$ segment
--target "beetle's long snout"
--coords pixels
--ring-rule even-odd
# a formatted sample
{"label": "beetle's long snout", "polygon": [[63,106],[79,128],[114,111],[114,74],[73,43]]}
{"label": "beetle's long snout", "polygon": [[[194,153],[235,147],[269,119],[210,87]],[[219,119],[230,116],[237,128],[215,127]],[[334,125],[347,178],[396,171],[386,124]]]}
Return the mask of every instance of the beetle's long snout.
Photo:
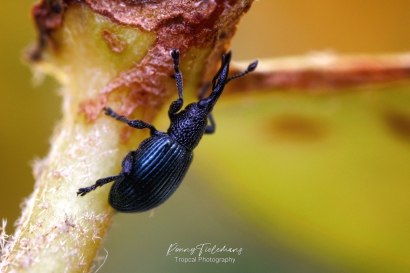
{"label": "beetle's long snout", "polygon": [[226,54],[222,55],[222,62],[221,66],[219,70],[215,76],[212,81],[212,91],[210,95],[206,98],[201,100],[198,104],[200,108],[207,108],[207,112],[210,113],[221,95],[225,86],[228,81],[229,65],[230,65],[231,57],[231,51],[230,51]]}

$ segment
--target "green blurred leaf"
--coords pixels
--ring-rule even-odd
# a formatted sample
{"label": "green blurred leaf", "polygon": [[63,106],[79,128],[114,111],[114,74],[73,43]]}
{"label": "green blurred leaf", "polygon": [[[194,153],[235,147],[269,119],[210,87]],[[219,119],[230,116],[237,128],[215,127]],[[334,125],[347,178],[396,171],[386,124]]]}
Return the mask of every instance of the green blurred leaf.
{"label": "green blurred leaf", "polygon": [[[261,229],[266,235],[281,240],[296,250],[302,251],[317,260],[331,264],[335,267],[348,268],[350,272],[408,272],[410,268],[410,219],[408,211],[410,207],[410,167],[410,101],[409,84],[399,86],[358,88],[331,95],[312,95],[266,91],[264,95],[232,96],[220,102],[214,112],[218,127],[216,136],[204,139],[196,152],[207,156],[197,156],[196,171],[208,178],[213,189],[235,209]],[[208,166],[203,169],[197,166]]]}

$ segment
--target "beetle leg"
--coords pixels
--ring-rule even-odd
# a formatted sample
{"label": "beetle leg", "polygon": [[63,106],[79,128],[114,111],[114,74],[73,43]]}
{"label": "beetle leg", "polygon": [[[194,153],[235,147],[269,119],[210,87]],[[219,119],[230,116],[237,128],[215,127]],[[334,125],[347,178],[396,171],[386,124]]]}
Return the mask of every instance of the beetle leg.
{"label": "beetle leg", "polygon": [[78,189],[77,195],[83,196],[89,192],[95,190],[95,189],[115,180],[129,174],[130,173],[132,168],[133,158],[135,155],[135,151],[130,151],[125,157],[122,162],[122,169],[119,175],[111,176],[97,180],[94,185],[87,187]]}
{"label": "beetle leg", "polygon": [[170,117],[175,114],[182,108],[183,104],[183,83],[182,74],[180,70],[179,69],[179,51],[175,49],[174,48],[171,52],[171,56],[173,60],[174,64],[174,72],[175,70],[174,77],[175,79],[178,92],[178,99],[175,101],[171,103],[168,113]]}
{"label": "beetle leg", "polygon": [[152,125],[143,121],[139,120],[130,120],[128,119],[124,116],[120,116],[114,112],[111,108],[104,107],[105,114],[110,116],[122,122],[127,124],[131,127],[138,129],[142,129],[146,128],[150,129],[151,133],[151,135],[155,133],[157,131],[155,127]]}
{"label": "beetle leg", "polygon": [[207,114],[209,115],[207,116],[210,123],[210,124],[205,127],[205,132],[203,133],[207,134],[211,134],[215,132],[216,126],[215,121],[214,121],[212,113],[209,113],[211,114]]}
{"label": "beetle leg", "polygon": [[132,165],[134,158],[136,152],[135,151],[131,151],[125,156],[122,162],[122,169],[120,173],[121,174],[127,175],[131,172],[132,166]]}
{"label": "beetle leg", "polygon": [[120,175],[105,177],[107,178],[98,179],[95,183],[94,185],[88,187],[82,188],[80,188],[77,192],[77,197],[78,195],[83,196],[87,194],[87,193],[94,190],[98,187],[100,187],[119,178],[123,176],[121,173]]}

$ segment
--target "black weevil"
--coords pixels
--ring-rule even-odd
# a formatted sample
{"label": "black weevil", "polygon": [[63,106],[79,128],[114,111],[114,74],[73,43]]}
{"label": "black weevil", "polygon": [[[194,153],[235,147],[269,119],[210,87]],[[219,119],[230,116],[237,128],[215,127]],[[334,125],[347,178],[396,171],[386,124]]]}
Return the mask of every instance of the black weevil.
{"label": "black weevil", "polygon": [[[229,67],[231,59],[231,51],[222,56],[222,65],[212,81],[212,91],[208,98],[203,98],[206,91],[206,87],[201,93],[198,102],[187,105],[185,109],[180,111],[183,105],[183,84],[182,75],[179,69],[179,51],[175,49],[170,52],[174,63],[174,75],[178,92],[179,98],[171,103],[168,113],[171,122],[167,133],[159,131],[152,125],[140,120],[129,120],[123,116],[119,116],[111,108],[104,108],[105,114],[110,116],[137,129],[149,128],[151,136],[140,144],[137,150],[129,152],[122,161],[122,171],[117,175],[108,177],[97,180],[95,184],[78,190],[77,195],[83,196],[89,192],[110,182],[115,181],[110,191],[108,201],[112,207],[121,212],[143,212],[157,207],[166,201],[177,189],[184,177],[193,159],[193,150],[198,144],[204,134],[209,134],[215,132],[215,123],[211,113],[225,86],[229,81],[247,74],[255,69],[258,61],[251,63],[245,71],[234,76],[228,77]],[[211,123],[208,125],[208,118]]]}

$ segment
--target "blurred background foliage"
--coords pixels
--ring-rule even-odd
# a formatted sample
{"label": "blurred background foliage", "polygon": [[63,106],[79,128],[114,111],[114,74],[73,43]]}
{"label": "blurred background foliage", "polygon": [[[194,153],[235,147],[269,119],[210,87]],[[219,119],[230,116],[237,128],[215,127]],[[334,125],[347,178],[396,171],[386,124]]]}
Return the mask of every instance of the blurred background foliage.
{"label": "blurred background foliage", "polygon": [[[410,154],[410,104],[409,85],[405,85],[350,89],[348,93],[318,96],[282,92],[228,96],[216,107],[215,114],[218,127],[216,135],[205,137],[196,151],[195,159],[191,170],[177,193],[150,218],[148,213],[133,215],[118,214],[104,244],[109,256],[101,272],[193,272],[410,272],[410,223],[409,210]],[[241,23],[232,45],[235,60],[301,55],[314,51],[331,50],[339,54],[404,52],[410,49],[408,22],[410,15],[410,2],[401,0],[367,2],[318,0],[310,1],[256,1]],[[39,86],[33,86],[33,72],[21,62],[23,49],[34,41],[35,33],[28,16],[31,0],[4,1],[0,14],[0,104],[2,111],[0,141],[0,217],[9,219],[8,232],[13,232],[12,225],[20,213],[19,203],[31,193],[34,181],[30,165],[35,158],[45,156],[49,148],[48,140],[61,115],[59,88],[54,80],[47,78]],[[235,257],[235,264],[192,263],[184,264],[175,262],[175,256],[190,257],[185,254],[165,256],[171,242],[183,247],[192,247],[204,243],[244,248],[242,255],[217,254],[213,257]],[[165,130],[167,120],[157,120]],[[106,253],[102,248],[101,255],[103,260]]]}

